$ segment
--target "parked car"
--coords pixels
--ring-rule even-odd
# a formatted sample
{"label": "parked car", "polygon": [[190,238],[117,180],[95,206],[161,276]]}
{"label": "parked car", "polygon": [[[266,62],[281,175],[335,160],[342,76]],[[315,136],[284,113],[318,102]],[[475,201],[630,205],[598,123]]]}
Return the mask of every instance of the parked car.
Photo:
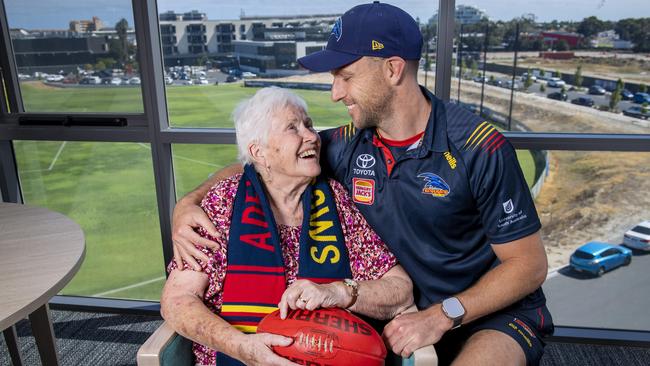
{"label": "parked car", "polygon": [[588,90],[588,94],[595,95],[604,95],[606,94],[606,90],[602,87],[598,85],[591,85]]}
{"label": "parked car", "polygon": [[122,79],[117,77],[114,77],[110,79],[110,85],[115,85],[115,86],[123,84],[122,83]]}
{"label": "parked car", "polygon": [[489,80],[489,78],[487,77],[477,76],[473,78],[473,81],[479,83],[488,82]]}
{"label": "parked car", "polygon": [[626,89],[622,89],[624,90],[621,90],[621,96],[622,100],[631,100],[634,98],[634,94],[630,91]]}
{"label": "parked car", "polygon": [[242,72],[241,77],[246,79],[247,78],[254,78],[258,76],[256,74],[251,72],[245,71],[246,72]]}
{"label": "parked car", "polygon": [[172,77],[168,76],[166,76],[165,79],[165,83],[166,85],[170,85],[173,84],[174,79]]}
{"label": "parked car", "polygon": [[623,265],[629,265],[632,259],[632,251],[626,247],[600,242],[593,241],[583,245],[576,250],[570,257],[570,264],[572,268],[580,272],[587,272],[597,276],[601,276],[606,272]]}
{"label": "parked car", "polygon": [[[527,72],[524,72],[521,77],[521,81],[525,82],[526,78],[527,80],[528,74]],[[537,77],[536,76],[531,74],[530,78],[531,80],[531,81],[535,82],[537,81]]]}
{"label": "parked car", "polygon": [[129,85],[140,85],[141,83],[141,81],[139,77],[133,77],[129,79],[128,82]]}
{"label": "parked car", "polygon": [[226,79],[227,84],[228,83],[237,81],[239,79],[236,76],[232,75],[228,75]]}
{"label": "parked car", "polygon": [[193,85],[193,80],[189,79],[185,80],[184,78],[182,81],[181,79],[181,85]]}
{"label": "parked car", "polygon": [[573,100],[572,98],[571,103],[578,105],[586,106],[591,107],[594,105],[594,100],[588,97],[579,97],[574,99]]}
{"label": "parked car", "polygon": [[46,81],[49,82],[61,82],[64,80],[64,76],[63,75],[59,75],[55,74],[53,75],[49,75],[46,77]]}
{"label": "parked car", "polygon": [[79,84],[88,85],[98,85],[101,83],[101,79],[99,77],[95,76],[89,76],[82,78],[79,82]]}
{"label": "parked car", "polygon": [[650,251],[650,221],[643,221],[631,229],[624,233],[623,244],[627,247],[645,251]]}
{"label": "parked car", "polygon": [[560,91],[561,92],[553,92],[548,94],[547,97],[548,98],[563,101],[567,101],[568,97],[568,95],[567,94]]}
{"label": "parked car", "polygon": [[557,77],[553,77],[548,80],[547,85],[549,87],[555,87],[559,88],[563,86],[566,86],[566,83],[561,79]]}
{"label": "parked car", "polygon": [[209,81],[205,77],[201,77],[193,82],[195,83],[193,84],[200,85],[209,85]]}
{"label": "parked car", "polygon": [[636,103],[640,103],[638,104],[646,103],[650,103],[650,94],[646,93],[642,93],[640,92],[635,94],[634,93],[633,102]]}
{"label": "parked car", "polygon": [[647,119],[650,118],[650,109],[645,109],[639,106],[633,106],[623,110],[623,114],[627,116],[643,119]]}

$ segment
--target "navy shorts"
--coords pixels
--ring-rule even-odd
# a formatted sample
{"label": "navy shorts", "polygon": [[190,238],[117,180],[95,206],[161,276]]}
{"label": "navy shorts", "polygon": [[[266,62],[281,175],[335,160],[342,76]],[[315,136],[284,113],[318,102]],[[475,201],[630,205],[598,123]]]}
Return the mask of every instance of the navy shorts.
{"label": "navy shorts", "polygon": [[446,333],[443,337],[435,346],[440,365],[449,365],[458,354],[467,339],[476,332],[487,329],[496,330],[507,334],[517,342],[525,353],[527,365],[538,365],[544,351],[545,343],[541,338],[552,335],[554,328],[551,316],[546,306],[534,308],[518,308],[514,309],[508,308],[484,317]]}

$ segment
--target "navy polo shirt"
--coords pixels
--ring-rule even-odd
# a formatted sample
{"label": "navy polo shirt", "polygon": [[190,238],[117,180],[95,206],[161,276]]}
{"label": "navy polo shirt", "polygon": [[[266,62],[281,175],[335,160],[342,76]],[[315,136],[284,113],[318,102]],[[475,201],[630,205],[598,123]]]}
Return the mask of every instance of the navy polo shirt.
{"label": "navy polo shirt", "polygon": [[[357,130],[351,124],[321,132],[323,151],[321,161],[325,174],[332,176],[347,187],[353,200],[366,219],[391,249],[414,282],[416,303],[421,309],[463,291],[472,285],[484,274],[499,263],[490,245],[509,242],[536,233],[541,227],[530,192],[519,166],[515,150],[499,131],[479,117],[453,104],[442,102],[427,90],[421,89],[431,103],[431,112],[425,132],[419,143],[398,156],[393,156],[390,148],[384,145],[374,129]],[[528,307],[537,307],[545,304],[544,294],[539,289],[521,301]]]}

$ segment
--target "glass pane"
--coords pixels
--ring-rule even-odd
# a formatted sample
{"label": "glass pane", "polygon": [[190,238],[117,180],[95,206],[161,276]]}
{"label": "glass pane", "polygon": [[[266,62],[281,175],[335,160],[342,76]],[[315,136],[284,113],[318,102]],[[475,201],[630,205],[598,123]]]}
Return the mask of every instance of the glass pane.
{"label": "glass pane", "polygon": [[[619,2],[563,3],[561,15],[551,1],[484,4],[485,9],[457,5],[456,34],[454,46],[454,76],[452,80],[452,98],[484,110],[484,117],[500,122],[508,129],[515,131],[608,133],[649,133],[648,124],[641,120],[649,118],[650,95],[637,93],[645,92],[650,81],[650,68],[646,55],[650,48],[648,41],[650,34],[641,15],[650,13],[650,3],[624,0]],[[462,14],[481,14],[483,20],[464,18]]]}
{"label": "glass pane", "polygon": [[160,232],[150,149],[148,145],[133,143],[54,142],[43,141],[15,141],[14,145],[22,191],[27,204],[42,206],[66,215],[79,224],[84,231],[86,242],[86,256],[81,268],[71,282],[62,290],[62,294],[91,296],[158,300],[165,279]]}
{"label": "glass pane", "polygon": [[[297,92],[306,98],[316,126],[337,126],[347,123],[350,119],[342,103],[333,104],[330,99],[329,86],[333,80],[329,73],[311,74],[297,65],[297,58],[322,49],[326,44],[335,20],[348,9],[366,1],[316,3],[312,1],[283,1],[264,4],[260,2],[242,3],[203,1],[192,2],[192,11],[186,11],[188,5],[176,0],[159,0],[158,7],[170,123],[176,127],[232,127],[230,114],[239,100],[254,93],[258,87],[245,87],[245,81],[253,80],[270,84],[291,82],[295,84]],[[427,49],[432,57],[422,59],[421,83],[433,89],[433,72],[424,73],[425,65],[434,71],[433,58],[435,53],[434,30],[434,15],[437,5],[428,0],[391,2],[413,16],[422,26],[430,41]],[[316,86],[322,91],[314,90],[314,84],[325,84]]]}
{"label": "glass pane", "polygon": [[[547,164],[544,159],[536,165],[542,171],[536,183],[538,191],[533,190],[537,209],[542,223],[542,235],[549,261],[549,275],[543,287],[556,325],[567,326],[641,330],[650,331],[650,318],[646,316],[650,301],[646,295],[650,290],[650,274],[647,270],[650,258],[641,248],[650,249],[650,244],[642,241],[650,237],[637,235],[623,237],[626,232],[650,217],[650,182],[648,170],[638,168],[650,164],[650,153],[588,152],[550,151]],[[613,255],[606,258],[605,248],[598,252],[595,245],[582,248],[583,255],[575,250],[590,242],[600,242],[615,246],[625,244],[623,252],[630,253]],[[604,273],[599,278],[598,273],[602,267]]]}
{"label": "glass pane", "polygon": [[210,177],[214,172],[237,161],[237,149],[236,145],[214,145],[192,144],[173,144],[172,150],[177,198],[179,198],[191,191]]}
{"label": "glass pane", "polygon": [[131,0],[113,0],[109,6],[99,1],[76,0],[63,2],[31,0],[5,0],[7,15],[19,77],[24,106],[27,112],[143,112],[139,67],[136,55],[136,43]]}

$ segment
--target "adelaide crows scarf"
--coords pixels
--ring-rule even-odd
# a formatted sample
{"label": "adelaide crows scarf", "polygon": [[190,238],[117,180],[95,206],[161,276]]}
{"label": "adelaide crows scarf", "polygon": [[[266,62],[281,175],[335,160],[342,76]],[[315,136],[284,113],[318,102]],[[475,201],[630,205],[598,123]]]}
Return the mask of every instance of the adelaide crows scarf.
{"label": "adelaide crows scarf", "polygon": [[[246,165],[236,193],[228,245],[226,274],[223,291],[223,304],[220,316],[242,332],[255,333],[259,322],[264,316],[276,310],[282,295],[286,288],[286,280],[280,239],[270,205],[256,171],[251,165]],[[351,277],[350,264],[334,198],[326,179],[316,178],[306,189],[302,196],[303,218],[299,247],[299,261],[298,278],[307,279],[319,283],[327,283]],[[222,353],[217,353],[217,366],[242,364]]]}

